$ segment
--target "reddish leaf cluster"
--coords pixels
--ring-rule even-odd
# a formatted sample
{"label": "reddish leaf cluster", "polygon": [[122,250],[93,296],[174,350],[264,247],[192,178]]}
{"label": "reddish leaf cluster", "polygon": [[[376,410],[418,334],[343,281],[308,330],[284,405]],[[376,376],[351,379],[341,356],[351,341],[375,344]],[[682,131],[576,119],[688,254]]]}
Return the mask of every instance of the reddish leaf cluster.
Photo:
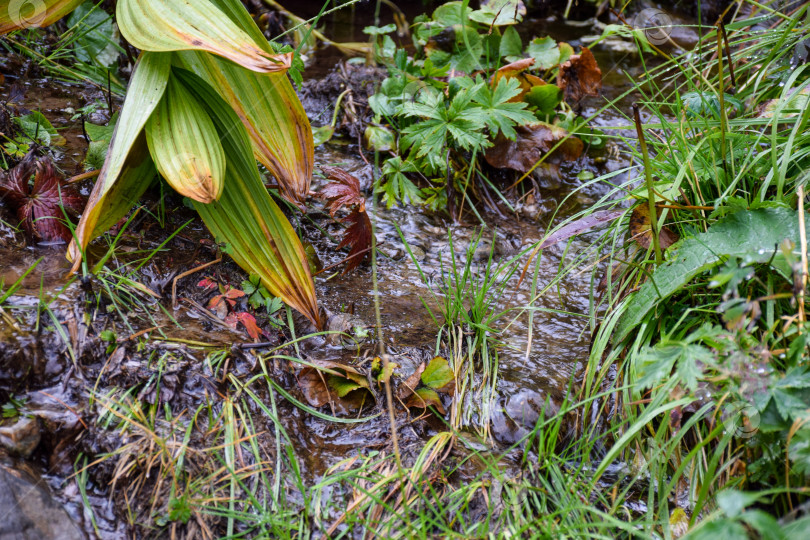
{"label": "reddish leaf cluster", "polygon": [[348,224],[338,248],[350,247],[344,272],[349,272],[358,266],[362,261],[368,257],[372,241],[372,226],[365,208],[365,199],[360,190],[359,180],[354,176],[338,168],[322,166],[323,172],[331,182],[322,188],[320,196],[327,200],[326,207],[333,218],[339,209],[346,207],[351,209],[351,213],[341,221]]}
{"label": "reddish leaf cluster", "polygon": [[[46,158],[37,161],[30,153],[15,167],[9,171],[7,177],[0,180],[0,198],[8,203],[15,212],[21,224],[28,235],[34,238],[45,241],[68,241],[73,237],[65,222],[65,213],[75,217],[84,207],[84,200],[73,187],[64,183],[50,160]],[[30,177],[36,172],[32,186],[29,182]]]}

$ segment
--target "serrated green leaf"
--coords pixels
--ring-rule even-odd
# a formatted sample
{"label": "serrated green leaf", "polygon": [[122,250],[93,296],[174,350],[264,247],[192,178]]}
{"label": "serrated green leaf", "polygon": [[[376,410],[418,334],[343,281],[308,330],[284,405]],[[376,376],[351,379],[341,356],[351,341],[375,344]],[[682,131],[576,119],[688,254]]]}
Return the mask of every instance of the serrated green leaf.
{"label": "serrated green leaf", "polygon": [[534,38],[527,48],[527,52],[531,57],[535,59],[534,69],[547,70],[557,66],[560,62],[560,51],[555,40],[552,37]]}

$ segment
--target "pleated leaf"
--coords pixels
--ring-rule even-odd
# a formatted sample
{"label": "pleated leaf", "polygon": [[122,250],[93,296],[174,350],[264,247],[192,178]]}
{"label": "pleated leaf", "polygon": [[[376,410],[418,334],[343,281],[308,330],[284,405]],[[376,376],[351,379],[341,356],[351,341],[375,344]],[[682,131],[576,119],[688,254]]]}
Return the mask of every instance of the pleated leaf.
{"label": "pleated leaf", "polygon": [[[134,46],[147,51],[162,51],[197,50],[206,51],[228,59],[250,70],[265,73],[285,71],[291,66],[292,54],[273,54],[263,48],[267,39],[256,40],[236,24],[219,7],[209,0],[119,0],[117,6],[117,20],[122,35]],[[239,0],[226,0],[229,4],[245,11]]]}
{"label": "pleated leaf", "polygon": [[320,326],[313,282],[304,249],[293,228],[267,191],[254,161],[247,132],[230,106],[204,81],[190,72],[176,68],[173,73],[203,105],[209,113],[220,136],[227,161],[224,190],[219,200],[208,204],[193,202],[206,225],[218,241],[226,244],[226,251],[247,273],[258,275],[268,291],[310,319],[316,326]]}
{"label": "pleated leaf", "polygon": [[85,248],[94,239],[123,217],[148,186],[155,173],[155,168],[149,154],[143,129],[148,119],[160,101],[166,88],[171,68],[171,55],[144,52],[136,64],[124,104],[119,116],[106,159],[76,230],[73,241],[68,249],[68,258],[74,262],[74,271],[78,268]]}
{"label": "pleated leaf", "polygon": [[85,0],[8,0],[3,7],[0,7],[0,35],[23,28],[44,27],[52,24],[67,15],[80,5]]}
{"label": "pleated leaf", "polygon": [[146,136],[151,155],[159,172],[173,188],[181,194],[199,202],[206,203],[219,199],[224,185],[225,155],[216,130],[210,117],[195,97],[180,83],[170,78],[165,94],[146,124]]}
{"label": "pleated leaf", "polygon": [[[194,51],[176,55],[181,66],[195,73],[211,85],[233,108],[246,128],[252,144],[254,155],[276,178],[282,195],[292,203],[302,206],[309,192],[314,160],[314,145],[309,121],[291,83],[285,74],[277,73],[263,74],[251,72],[224,60],[205,53]],[[266,51],[272,50],[241,3],[230,0],[210,0]]]}

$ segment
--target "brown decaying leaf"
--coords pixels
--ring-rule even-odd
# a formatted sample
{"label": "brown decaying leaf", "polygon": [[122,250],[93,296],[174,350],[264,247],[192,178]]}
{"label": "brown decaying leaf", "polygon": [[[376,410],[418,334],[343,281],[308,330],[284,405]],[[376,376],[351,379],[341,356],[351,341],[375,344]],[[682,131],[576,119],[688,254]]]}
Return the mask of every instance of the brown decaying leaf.
{"label": "brown decaying leaf", "polygon": [[585,96],[598,96],[602,86],[601,71],[593,55],[588,48],[583,47],[579,55],[574,55],[561,65],[558,73],[557,84],[564,92],[564,100],[571,105],[577,102]]}
{"label": "brown decaying leaf", "polygon": [[558,230],[550,235],[539,245],[538,249],[544,249],[561,241],[565,241],[572,237],[587,231],[595,227],[609,222],[621,216],[625,211],[623,208],[616,210],[605,210],[597,211],[562,227]]}
{"label": "brown decaying leaf", "polygon": [[399,384],[398,395],[399,399],[405,399],[414,394],[421,381],[421,376],[426,367],[426,363],[422,363],[416,369],[413,374]]}
{"label": "brown decaying leaf", "polygon": [[338,168],[322,166],[321,168],[331,182],[322,188],[320,196],[327,200],[326,206],[333,218],[338,210],[342,208],[352,208],[351,213],[341,221],[348,224],[338,248],[350,247],[350,250],[344,273],[348,272],[359,266],[363,260],[367,259],[372,241],[372,226],[365,209],[365,199],[360,189],[359,180],[354,176]]}
{"label": "brown decaying leaf", "polygon": [[424,387],[417,389],[413,394],[412,393],[404,404],[408,407],[413,407],[425,409],[429,406],[435,407],[438,412],[442,414],[446,413],[440,398],[436,391],[429,388]]}
{"label": "brown decaying leaf", "polygon": [[[562,139],[568,135],[567,131],[557,126],[542,122],[531,124],[516,127],[517,136],[515,141],[510,140],[501,135],[496,139],[493,146],[488,149],[485,154],[486,161],[493,167],[502,168],[511,168],[526,174],[542,157],[546,153]],[[544,161],[550,164],[557,164],[564,160],[571,161],[578,159],[584,150],[584,144],[579,138],[569,137],[553,152],[555,153]]]}
{"label": "brown decaying leaf", "polygon": [[[649,205],[646,201],[634,208],[629,221],[629,229],[632,237],[642,248],[647,249],[651,246],[652,236],[650,222]],[[665,250],[679,240],[679,235],[666,227],[661,227],[659,233],[659,243],[662,250]]]}
{"label": "brown decaying leaf", "polygon": [[361,212],[365,212],[365,199],[360,190],[359,180],[354,176],[336,167],[321,166],[322,171],[331,182],[326,185],[321,189],[320,196],[328,200],[326,206],[330,212],[330,216],[334,218],[337,211],[343,207],[347,207],[356,206]]}
{"label": "brown decaying leaf", "polygon": [[[62,208],[70,215],[75,216],[82,210],[85,201],[72,186],[64,184],[50,160],[46,158],[36,161],[30,153],[17,166],[10,170],[7,176],[0,184],[0,198],[8,202],[28,235],[44,241],[69,241],[72,236],[70,229],[64,224],[65,216]],[[33,186],[29,186],[29,179],[36,170]]]}
{"label": "brown decaying leaf", "polygon": [[[353,367],[329,361],[317,361],[312,364],[320,368],[306,366],[300,371],[297,378],[298,384],[307,402],[314,407],[322,407],[331,403],[337,411],[346,413],[350,410],[359,408],[370,394],[369,390],[370,386],[366,376]],[[335,389],[329,382],[332,377],[341,378],[356,384],[358,388],[341,398]],[[328,370],[339,374],[329,373],[320,369]]]}

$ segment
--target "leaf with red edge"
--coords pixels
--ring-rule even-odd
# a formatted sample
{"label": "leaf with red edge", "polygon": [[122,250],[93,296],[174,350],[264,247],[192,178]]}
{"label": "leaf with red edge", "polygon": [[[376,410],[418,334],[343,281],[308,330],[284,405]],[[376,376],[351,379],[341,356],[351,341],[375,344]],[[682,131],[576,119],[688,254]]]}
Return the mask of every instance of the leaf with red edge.
{"label": "leaf with red edge", "polygon": [[359,266],[361,262],[369,256],[372,239],[372,227],[367,212],[356,209],[342,221],[350,224],[345,230],[338,249],[345,247],[350,246],[349,258],[347,260],[344,273],[348,272]]}
{"label": "leaf with red edge", "polygon": [[[23,161],[10,171],[7,178],[0,185],[0,197],[6,200],[15,211],[21,225],[30,236],[46,241],[69,241],[72,236],[70,229],[65,225],[66,213],[75,217],[84,206],[84,200],[73,187],[65,184],[59,176],[50,160],[46,158],[36,162],[30,153]],[[29,181],[35,169],[36,173],[32,187]]]}
{"label": "leaf with red edge", "polygon": [[359,180],[354,176],[338,168],[333,167],[321,166],[322,170],[331,182],[322,188],[320,194],[321,197],[327,199],[326,206],[330,213],[330,217],[334,217],[336,213],[340,208],[348,206],[356,206],[361,212],[365,212],[365,199],[360,190]]}
{"label": "leaf with red edge", "polygon": [[244,326],[251,338],[258,339],[262,332],[261,328],[257,324],[255,317],[249,313],[245,312],[241,312],[234,314],[240,323]]}

